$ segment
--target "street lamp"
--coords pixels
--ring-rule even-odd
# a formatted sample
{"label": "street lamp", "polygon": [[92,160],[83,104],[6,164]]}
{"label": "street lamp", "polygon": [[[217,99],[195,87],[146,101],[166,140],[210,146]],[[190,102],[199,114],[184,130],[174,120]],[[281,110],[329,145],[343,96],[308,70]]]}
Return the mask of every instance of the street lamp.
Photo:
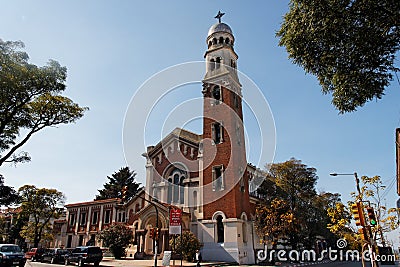
{"label": "street lamp", "polygon": [[358,194],[358,197],[357,198],[361,201],[362,201],[362,197],[359,183],[360,182],[358,177],[357,172],[353,172],[355,173],[339,173],[341,174],[337,173],[330,173],[331,176],[344,176],[349,175],[353,176],[354,175],[356,182],[356,186]]}

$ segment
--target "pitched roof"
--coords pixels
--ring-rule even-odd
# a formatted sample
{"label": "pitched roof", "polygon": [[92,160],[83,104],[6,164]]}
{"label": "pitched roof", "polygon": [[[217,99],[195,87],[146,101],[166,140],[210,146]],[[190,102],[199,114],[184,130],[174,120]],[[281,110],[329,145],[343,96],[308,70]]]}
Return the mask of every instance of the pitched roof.
{"label": "pitched roof", "polygon": [[82,206],[95,205],[111,203],[117,203],[121,201],[121,199],[119,198],[112,198],[108,199],[100,200],[96,200],[85,202],[83,202],[73,203],[65,205],[66,209],[67,208]]}

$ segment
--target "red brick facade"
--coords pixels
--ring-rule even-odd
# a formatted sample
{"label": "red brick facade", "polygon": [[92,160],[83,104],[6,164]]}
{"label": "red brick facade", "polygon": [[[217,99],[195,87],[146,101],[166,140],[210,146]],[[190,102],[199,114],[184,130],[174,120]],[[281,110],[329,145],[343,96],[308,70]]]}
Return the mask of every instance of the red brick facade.
{"label": "red brick facade", "polygon": [[[213,84],[204,84],[204,106],[203,126],[204,154],[203,158],[204,164],[203,178],[204,188],[204,219],[211,219],[215,211],[221,211],[229,218],[240,218],[242,213],[249,211],[248,177],[244,175],[247,165],[246,160],[244,139],[242,110],[240,97],[236,94],[237,100],[237,105],[234,101],[235,93],[227,88],[221,86],[221,100],[217,105],[212,96],[211,90],[216,86]],[[212,185],[213,181],[213,169],[217,166],[222,166],[223,170],[223,190],[214,190]],[[213,126],[217,122],[222,125],[221,143],[216,143],[212,141],[214,139]]]}

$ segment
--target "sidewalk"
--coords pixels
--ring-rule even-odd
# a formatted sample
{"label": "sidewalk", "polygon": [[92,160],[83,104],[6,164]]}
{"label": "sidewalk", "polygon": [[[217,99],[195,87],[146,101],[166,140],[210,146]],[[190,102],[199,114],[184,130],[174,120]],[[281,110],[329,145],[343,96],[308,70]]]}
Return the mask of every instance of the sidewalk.
{"label": "sidewalk", "polygon": [[[107,266],[111,267],[124,266],[131,267],[129,266],[142,267],[153,267],[154,265],[154,260],[136,260],[132,258],[129,258],[117,260],[111,257],[104,257],[101,263],[100,262],[100,266]],[[220,262],[202,262],[201,266],[207,267],[214,266],[222,266],[233,265],[228,263]],[[193,262],[182,261],[182,266],[186,266],[195,267],[197,263]],[[175,260],[175,267],[180,267],[181,265],[181,261],[179,260]],[[162,260],[157,260],[157,266],[163,266],[162,264]],[[170,266],[172,267],[174,263],[173,259],[170,262]]]}
{"label": "sidewalk", "polygon": [[[102,262],[101,262],[100,266],[115,267],[125,266],[128,267],[154,267],[154,260],[136,260],[132,258],[129,258],[117,260],[112,257],[104,257]],[[209,267],[230,266],[240,266],[236,263],[216,262],[202,262],[201,265],[203,267]],[[298,267],[306,265],[311,265],[309,264],[294,264],[289,262],[287,263],[279,263],[276,265],[261,265],[264,267],[275,267],[273,266],[282,267],[290,266],[293,267]],[[189,267],[195,267],[197,263],[193,262],[182,261],[182,266]],[[175,260],[175,266],[173,260],[170,261],[170,266],[181,267],[181,260]],[[162,267],[162,260],[157,260],[157,266]],[[242,266],[251,266],[249,265],[239,265]],[[250,265],[253,266],[260,266],[258,265]],[[326,262],[322,262],[322,264],[324,263]]]}
{"label": "sidewalk", "polygon": [[[134,260],[133,258],[129,258],[118,260],[111,257],[105,257],[99,266],[106,267],[104,266],[111,267],[154,267],[154,260]],[[314,266],[322,266],[325,264],[333,263],[330,261],[321,261],[323,262],[311,263],[282,263],[275,265],[261,265],[264,267],[274,267],[272,266],[280,267],[284,267],[291,266],[289,267]],[[209,267],[230,266],[239,266],[238,264],[221,262],[202,262],[201,265],[203,267]],[[182,261],[182,266],[189,267],[195,267],[196,263],[192,262]],[[398,261],[393,265],[383,265],[383,267],[396,267],[400,266]],[[175,260],[175,267],[180,267],[181,263],[180,260]],[[162,267],[162,260],[157,260],[157,266]],[[173,267],[174,263],[172,259],[170,262],[170,266]],[[261,266],[259,265],[240,265],[243,266]]]}

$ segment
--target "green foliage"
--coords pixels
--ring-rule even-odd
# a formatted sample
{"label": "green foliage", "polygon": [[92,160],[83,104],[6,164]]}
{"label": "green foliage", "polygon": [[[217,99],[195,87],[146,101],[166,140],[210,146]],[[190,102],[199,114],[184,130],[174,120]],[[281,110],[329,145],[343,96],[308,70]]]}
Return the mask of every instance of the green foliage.
{"label": "green foliage", "polygon": [[19,197],[17,193],[14,189],[15,188],[4,185],[4,178],[0,173],[0,206],[5,205],[3,206],[8,206],[8,205],[17,203],[19,201]]}
{"label": "green foliage", "polygon": [[10,212],[11,215],[14,216],[14,221],[10,228],[9,232],[8,233],[8,238],[6,242],[7,243],[15,243],[19,245],[21,247],[25,247],[26,245],[25,238],[21,236],[21,232],[24,226],[28,224],[29,218],[29,214],[25,214],[21,212],[18,212],[19,208],[15,208],[17,209],[11,209]]}
{"label": "green foliage", "polygon": [[321,84],[323,94],[332,93],[333,97],[332,104],[342,113],[354,111],[358,107],[375,98],[380,99],[384,94],[385,89],[393,78],[393,72],[399,70],[394,64],[395,58],[400,46],[400,30],[399,26],[400,8],[400,1],[394,0],[356,0],[350,1],[336,0],[318,1],[290,0],[290,10],[285,14],[280,30],[276,33],[280,40],[279,45],[284,46],[294,63],[303,67],[305,71],[316,76]]}
{"label": "green foliage", "polygon": [[183,259],[189,261],[193,261],[195,258],[196,251],[200,249],[202,245],[199,240],[192,232],[188,231],[184,231],[182,234],[182,239],[181,236],[177,236],[171,237],[169,243],[175,253],[179,254],[183,253],[182,254]]}
{"label": "green foliage", "polygon": [[126,201],[128,201],[134,196],[135,196],[138,191],[140,184],[135,181],[136,173],[128,168],[130,167],[124,167],[110,176],[107,176],[109,182],[104,185],[104,189],[98,190],[100,194],[96,196],[96,200],[99,200],[113,198],[122,198],[122,191],[124,186],[128,187],[126,194]]}
{"label": "green foliage", "polygon": [[98,238],[103,241],[103,245],[109,248],[112,253],[116,259],[119,259],[126,256],[126,249],[129,245],[133,243],[133,232],[127,225],[123,224],[115,224],[103,230],[98,234]]}
{"label": "green foliage", "polygon": [[51,220],[59,218],[63,211],[63,206],[65,202],[65,197],[62,192],[57,191],[56,189],[38,188],[33,185],[23,185],[18,191],[21,198],[21,209],[20,216],[29,218],[28,223],[23,226],[20,233],[22,237],[26,238],[33,242],[36,248],[42,240],[52,240],[51,229]]}
{"label": "green foliage", "polygon": [[24,145],[31,137],[35,133],[47,127],[56,126],[60,124],[66,124],[74,122],[82,117],[87,108],[81,107],[68,98],[60,95],[66,88],[65,84],[67,72],[66,68],[61,66],[57,61],[52,60],[45,66],[41,67],[28,63],[28,54],[20,50],[25,46],[22,42],[2,41],[0,38],[0,149],[0,166],[5,162],[19,163],[31,160],[29,156],[26,152],[16,153],[18,149]]}

